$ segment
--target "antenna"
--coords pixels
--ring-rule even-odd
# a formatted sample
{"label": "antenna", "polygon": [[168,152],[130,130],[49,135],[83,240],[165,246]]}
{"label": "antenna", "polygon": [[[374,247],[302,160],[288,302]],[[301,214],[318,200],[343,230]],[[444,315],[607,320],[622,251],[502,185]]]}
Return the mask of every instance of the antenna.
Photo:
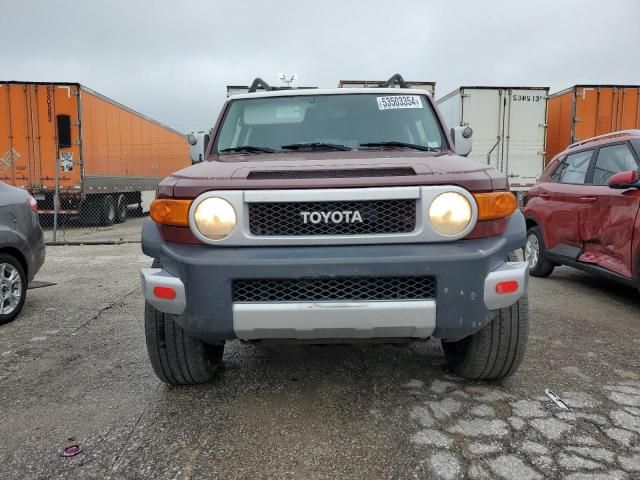
{"label": "antenna", "polygon": [[277,77],[278,77],[287,88],[291,88],[292,84],[296,81],[298,77],[297,74],[293,73],[294,74],[289,75],[285,73],[278,73]]}

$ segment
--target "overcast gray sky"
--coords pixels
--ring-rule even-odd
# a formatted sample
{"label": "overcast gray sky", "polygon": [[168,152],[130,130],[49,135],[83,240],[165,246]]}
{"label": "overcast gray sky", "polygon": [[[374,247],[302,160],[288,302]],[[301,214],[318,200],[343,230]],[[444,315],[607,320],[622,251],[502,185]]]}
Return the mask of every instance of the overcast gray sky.
{"label": "overcast gray sky", "polygon": [[78,82],[184,132],[211,127],[224,100],[227,84],[249,84],[256,75],[278,85],[277,72],[297,72],[300,85],[334,87],[340,79],[383,79],[398,71],[407,79],[437,82],[436,98],[462,85],[512,85],[551,86],[552,92],[577,83],[609,83],[640,84],[640,0],[481,0],[407,0],[390,2],[317,0],[312,2],[285,0],[232,2],[155,0],[146,2],[114,0],[93,1],[6,0],[0,12],[0,80],[59,81]]}

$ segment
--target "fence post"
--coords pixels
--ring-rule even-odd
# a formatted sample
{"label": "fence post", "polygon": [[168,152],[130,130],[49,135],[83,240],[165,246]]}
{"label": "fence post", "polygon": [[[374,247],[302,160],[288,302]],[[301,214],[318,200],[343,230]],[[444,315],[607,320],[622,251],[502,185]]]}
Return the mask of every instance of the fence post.
{"label": "fence post", "polygon": [[57,242],[58,216],[58,212],[60,207],[59,196],[60,185],[59,184],[60,179],[59,176],[60,164],[59,155],[57,155],[55,161],[55,181],[54,204],[53,232],[53,243]]}

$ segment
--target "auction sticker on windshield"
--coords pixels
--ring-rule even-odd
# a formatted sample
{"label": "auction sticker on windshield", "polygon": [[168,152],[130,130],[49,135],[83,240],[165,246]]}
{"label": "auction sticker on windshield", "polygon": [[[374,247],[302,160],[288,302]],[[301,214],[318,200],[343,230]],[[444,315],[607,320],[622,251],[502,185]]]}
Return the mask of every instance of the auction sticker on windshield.
{"label": "auction sticker on windshield", "polygon": [[393,96],[377,97],[378,106],[379,110],[395,109],[412,108],[423,108],[423,105],[419,95],[408,95],[404,96],[398,95]]}

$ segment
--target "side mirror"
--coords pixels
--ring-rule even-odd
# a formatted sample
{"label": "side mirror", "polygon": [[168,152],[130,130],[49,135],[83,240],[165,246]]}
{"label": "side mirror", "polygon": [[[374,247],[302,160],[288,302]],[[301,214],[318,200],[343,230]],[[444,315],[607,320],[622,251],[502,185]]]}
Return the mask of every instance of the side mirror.
{"label": "side mirror", "polygon": [[640,188],[640,184],[638,182],[638,171],[623,171],[615,174],[609,178],[608,183],[609,187],[613,189],[621,189],[636,188]]}
{"label": "side mirror", "polygon": [[451,128],[451,135],[454,145],[454,150],[456,154],[463,156],[468,156],[472,149],[472,139],[473,131],[471,127],[465,126],[467,127],[455,127]]}
{"label": "side mirror", "polygon": [[192,163],[193,164],[202,162],[204,159],[206,151],[209,141],[210,137],[209,133],[198,132],[187,135],[187,141],[189,145],[189,151]]}

